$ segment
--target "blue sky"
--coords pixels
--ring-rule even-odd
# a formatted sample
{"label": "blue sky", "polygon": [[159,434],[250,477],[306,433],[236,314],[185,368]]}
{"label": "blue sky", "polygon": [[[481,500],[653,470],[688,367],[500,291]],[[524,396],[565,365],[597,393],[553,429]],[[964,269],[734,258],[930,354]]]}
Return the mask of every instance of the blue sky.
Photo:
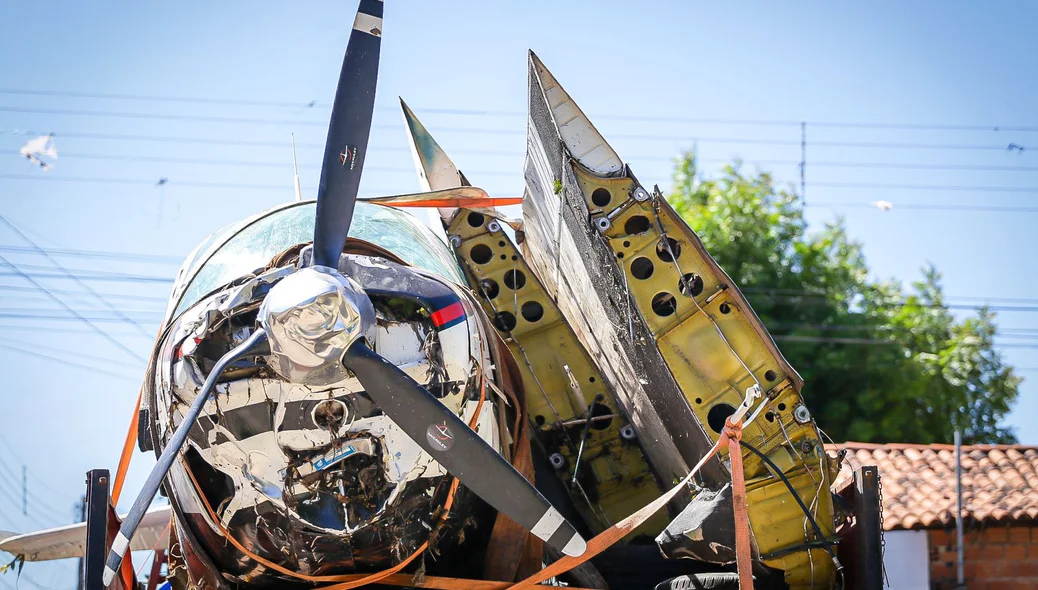
{"label": "blue sky", "polygon": [[[365,195],[417,190],[395,97],[403,95],[472,181],[501,196],[521,192],[527,49],[534,48],[644,183],[669,186],[671,156],[696,144],[708,170],[737,157],[796,184],[801,120],[807,123],[807,202],[810,220],[815,226],[844,214],[851,237],[862,242],[874,276],[910,282],[932,261],[944,275],[945,291],[958,304],[1033,305],[998,298],[1037,299],[1033,236],[1038,213],[898,208],[908,205],[1029,207],[1038,191],[1038,131],[1036,108],[1038,37],[1032,34],[1038,8],[1026,2],[743,3],[657,2],[650,8],[628,2],[428,2],[388,1],[376,121],[363,182]],[[143,258],[60,257],[66,268],[97,277],[88,283],[141,326],[121,322],[71,280],[38,278],[77,311],[143,358],[147,354],[177,262],[209,232],[242,216],[292,198],[290,132],[297,135],[304,193],[315,188],[329,105],[354,11],[354,2],[265,3],[5,3],[0,6],[0,153],[0,213],[45,248],[135,253]],[[0,369],[5,377],[0,422],[0,528],[28,529],[66,521],[89,467],[114,468],[145,364],[76,321],[51,318],[66,312],[3,268],[0,295]],[[1010,421],[1024,443],[1038,444],[1038,427],[1026,419],[1038,410],[1038,351],[1027,337],[1038,325],[1035,311],[999,312],[1005,358],[1028,378]],[[54,170],[44,174],[16,156],[27,131],[56,132],[60,157]],[[9,248],[27,246],[16,234],[0,226],[0,254],[32,274],[55,274],[46,259]],[[71,567],[27,567],[26,573],[42,588],[71,588]],[[22,462],[29,464],[30,517],[23,517],[16,502]],[[150,457],[137,456],[123,502],[126,506],[148,471]],[[910,129],[921,124],[1001,127],[994,129]],[[896,204],[888,214],[862,206],[878,199]],[[141,99],[90,98],[59,93],[133,95]],[[56,91],[55,95],[19,94],[15,90]],[[184,96],[224,101],[173,101]],[[1005,149],[1011,142],[1026,147],[1022,153]]]}

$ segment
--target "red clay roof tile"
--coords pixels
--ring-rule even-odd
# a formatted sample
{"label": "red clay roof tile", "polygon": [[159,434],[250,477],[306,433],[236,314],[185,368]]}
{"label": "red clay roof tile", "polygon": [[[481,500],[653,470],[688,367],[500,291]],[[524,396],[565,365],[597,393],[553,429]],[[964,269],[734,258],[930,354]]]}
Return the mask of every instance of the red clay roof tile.
{"label": "red clay roof tile", "polygon": [[[883,488],[884,530],[942,528],[953,526],[955,519],[955,462],[953,445],[880,444],[850,442],[840,445],[825,445],[831,455],[844,448],[847,452],[835,487],[839,488],[850,478],[853,470],[862,465],[878,465]],[[1038,520],[1038,447],[1011,445],[964,445],[962,449],[964,516],[968,523],[1033,523]]]}

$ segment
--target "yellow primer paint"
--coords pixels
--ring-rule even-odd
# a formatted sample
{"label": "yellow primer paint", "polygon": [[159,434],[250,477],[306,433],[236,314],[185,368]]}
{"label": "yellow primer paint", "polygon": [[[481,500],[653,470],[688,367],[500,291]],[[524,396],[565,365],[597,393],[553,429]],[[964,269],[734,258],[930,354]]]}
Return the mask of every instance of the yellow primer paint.
{"label": "yellow primer paint", "polygon": [[[743,438],[766,455],[785,473],[827,537],[833,537],[835,527],[830,489],[836,471],[824,455],[821,437],[812,419],[801,425],[794,417],[794,411],[804,403],[799,393],[801,379],[789,366],[734,284],[706,251],[696,235],[668,204],[657,199],[635,200],[630,194],[637,186],[633,177],[601,178],[573,161],[572,166],[593,220],[606,216],[611,224],[602,234],[626,274],[630,294],[651,331],[659,349],[693,411],[712,441],[717,441],[726,416],[741,402],[747,389],[758,382],[770,405],[755,422],[744,427]],[[744,450],[744,469],[748,484],[748,514],[756,544],[761,556],[818,541],[804,514],[782,481],[755,455]],[[817,587],[830,587],[836,568],[823,549],[800,550],[766,561],[768,565],[784,570],[790,588],[809,588],[813,579]],[[670,251],[663,245],[664,235],[670,240]]]}
{"label": "yellow primer paint", "polygon": [[[486,312],[496,325],[520,367],[530,416],[536,438],[548,454],[559,452],[566,458],[566,465],[558,475],[569,485],[583,432],[583,423],[562,429],[559,424],[582,418],[597,396],[602,395],[600,415],[617,415],[607,422],[593,422],[583,451],[581,472],[591,474],[581,479],[583,491],[570,491],[574,504],[595,532],[600,532],[657,498],[661,490],[638,443],[624,440],[619,431],[628,422],[619,412],[613,394],[553,301],[511,240],[499,229],[492,233],[488,228],[494,218],[477,211],[461,210],[447,230],[449,237],[461,239],[454,249],[463,263],[471,287],[479,297]],[[667,525],[667,514],[660,513],[626,538],[647,534],[654,537]],[[497,292],[488,297],[482,281],[492,281]],[[567,365],[580,389],[574,389],[565,370]]]}

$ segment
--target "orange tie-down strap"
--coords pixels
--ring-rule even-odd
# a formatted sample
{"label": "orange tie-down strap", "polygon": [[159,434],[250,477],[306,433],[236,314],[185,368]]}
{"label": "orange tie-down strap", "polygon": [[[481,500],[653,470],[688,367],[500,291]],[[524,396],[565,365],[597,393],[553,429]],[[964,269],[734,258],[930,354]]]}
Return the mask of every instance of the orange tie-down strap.
{"label": "orange tie-down strap", "polygon": [[732,423],[728,421],[721,437],[680,482],[662,496],[601,533],[588,542],[586,552],[578,557],[565,556],[534,575],[506,588],[510,590],[519,590],[533,588],[538,584],[563,573],[590,560],[615,543],[649,519],[689,484],[692,478],[719,449],[727,447],[730,451],[732,465],[734,514],[736,533],[736,551],[741,590],[752,590],[751,559],[744,478],[742,470],[742,459],[738,441],[741,437],[742,422]]}
{"label": "orange tie-down strap", "polygon": [[719,449],[728,448],[732,464],[733,494],[737,561],[741,590],[752,590],[752,561],[741,450],[739,444],[742,433],[742,421],[733,424],[729,421],[718,441],[686,476],[683,480],[666,493],[589,541],[585,553],[578,557],[564,557],[535,574],[517,583],[426,576],[423,580],[407,574],[390,575],[379,580],[380,585],[405,586],[445,590],[517,590],[537,588],[540,583],[571,570],[596,556],[645,522],[670,501],[690,482],[692,478]]}

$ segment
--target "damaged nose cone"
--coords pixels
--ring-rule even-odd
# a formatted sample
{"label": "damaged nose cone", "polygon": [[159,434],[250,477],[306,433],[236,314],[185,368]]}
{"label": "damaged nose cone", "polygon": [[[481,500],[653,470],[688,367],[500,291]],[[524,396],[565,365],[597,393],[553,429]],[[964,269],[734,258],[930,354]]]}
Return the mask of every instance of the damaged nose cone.
{"label": "damaged nose cone", "polygon": [[317,386],[340,382],[349,376],[341,361],[346,349],[375,326],[374,309],[369,299],[357,284],[334,269],[320,266],[304,268],[273,285],[260,307],[259,322],[268,335],[271,349],[269,364],[280,376],[294,383]]}

